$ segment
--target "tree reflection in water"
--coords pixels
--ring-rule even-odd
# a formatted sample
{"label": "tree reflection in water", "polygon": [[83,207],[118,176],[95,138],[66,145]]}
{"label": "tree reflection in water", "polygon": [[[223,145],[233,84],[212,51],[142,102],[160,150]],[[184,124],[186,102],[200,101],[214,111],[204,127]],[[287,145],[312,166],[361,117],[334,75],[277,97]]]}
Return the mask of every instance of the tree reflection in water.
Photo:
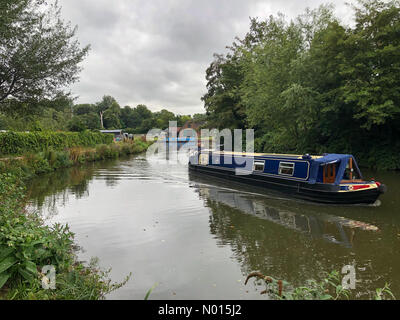
{"label": "tree reflection in water", "polygon": [[[113,168],[116,160],[108,161],[87,164],[83,165],[64,169],[60,169],[51,173],[38,176],[29,181],[27,188],[27,192],[29,201],[29,205],[40,213],[47,212],[43,218],[50,218],[58,214],[58,207],[63,207],[69,202],[69,198],[72,194],[76,199],[81,199],[89,196],[89,182],[98,175],[102,174],[101,168],[105,170],[108,168]],[[118,185],[118,175],[110,175],[105,176],[106,185],[111,187]]]}
{"label": "tree reflection in water", "polygon": [[[230,184],[228,186],[236,189],[226,189],[227,183],[221,184],[226,187],[220,187],[217,182],[191,175],[190,179],[194,184],[194,188],[210,211],[210,230],[221,246],[230,245],[234,254],[234,259],[240,262],[243,275],[247,275],[255,270],[278,279],[283,279],[295,284],[301,285],[308,279],[315,279],[332,270],[341,270],[343,266],[352,263],[355,259],[349,259],[354,248],[370,243],[379,235],[379,229],[375,225],[335,215],[324,213],[325,206],[312,206],[297,202],[245,192]],[[360,261],[358,265],[364,265],[365,261]]]}

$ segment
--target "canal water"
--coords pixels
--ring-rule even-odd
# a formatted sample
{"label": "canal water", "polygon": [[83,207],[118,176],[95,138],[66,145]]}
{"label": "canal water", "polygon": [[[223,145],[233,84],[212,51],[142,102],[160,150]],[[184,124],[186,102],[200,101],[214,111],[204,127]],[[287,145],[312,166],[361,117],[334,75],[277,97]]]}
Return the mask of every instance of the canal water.
{"label": "canal water", "polygon": [[259,293],[266,287],[259,281],[244,283],[249,272],[258,271],[297,286],[305,284],[308,279],[323,279],[324,272],[339,271],[346,265],[354,266],[356,273],[356,289],[352,291],[352,298],[372,299],[376,288],[382,288],[387,282],[396,297],[400,299],[400,174],[396,172],[365,173],[366,177],[374,177],[388,186],[388,192],[382,196],[380,206],[344,206],[322,205],[288,199],[256,189],[207,177],[189,174],[185,161],[178,162],[162,155],[147,157],[143,154],[123,159],[95,163],[58,171],[32,180],[29,187],[30,208],[40,212],[48,223],[61,223],[69,225],[80,248],[79,258],[87,262],[92,257],[99,257],[100,266],[106,269],[110,268],[113,281],[121,281],[132,271],[132,277],[126,285],[109,295],[107,299],[143,299],[147,291],[154,286],[150,299],[267,299]]}

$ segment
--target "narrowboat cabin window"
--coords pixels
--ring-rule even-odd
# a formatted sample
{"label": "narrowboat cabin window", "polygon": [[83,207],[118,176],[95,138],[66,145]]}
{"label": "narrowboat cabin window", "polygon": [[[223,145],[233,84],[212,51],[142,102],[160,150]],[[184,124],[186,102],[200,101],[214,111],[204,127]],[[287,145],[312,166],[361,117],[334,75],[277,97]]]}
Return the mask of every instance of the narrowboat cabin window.
{"label": "narrowboat cabin window", "polygon": [[345,171],[342,182],[354,182],[361,181],[361,175],[356,166],[354,165],[353,160],[354,159],[350,158],[347,163]]}
{"label": "narrowboat cabin window", "polygon": [[262,172],[264,172],[265,165],[265,161],[254,161],[253,171]]}
{"label": "narrowboat cabin window", "polygon": [[326,183],[331,184],[335,183],[336,178],[336,174],[337,168],[336,170],[337,163],[328,163],[323,166],[323,183]]}
{"label": "narrowboat cabin window", "polygon": [[280,162],[279,167],[279,171],[278,171],[280,175],[282,175],[293,176],[294,172],[294,168],[295,164],[294,163],[284,162]]}
{"label": "narrowboat cabin window", "polygon": [[202,165],[208,165],[209,163],[209,154],[205,154],[203,153],[201,154],[200,155],[199,160],[199,164]]}

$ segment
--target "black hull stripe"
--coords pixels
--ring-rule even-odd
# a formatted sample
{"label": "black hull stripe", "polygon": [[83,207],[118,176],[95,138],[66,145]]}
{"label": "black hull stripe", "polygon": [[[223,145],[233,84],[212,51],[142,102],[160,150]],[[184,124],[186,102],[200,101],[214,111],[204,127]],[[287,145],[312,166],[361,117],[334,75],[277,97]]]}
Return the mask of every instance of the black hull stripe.
{"label": "black hull stripe", "polygon": [[274,178],[255,173],[250,175],[235,175],[235,171],[234,169],[209,166],[202,166],[189,164],[189,169],[196,172],[199,172],[215,176],[220,178],[227,179],[259,187],[276,190],[300,199],[323,203],[346,204],[369,204],[373,203],[378,199],[380,192],[376,189],[363,190],[355,192],[339,192],[339,186],[320,184],[310,185],[305,182]]}

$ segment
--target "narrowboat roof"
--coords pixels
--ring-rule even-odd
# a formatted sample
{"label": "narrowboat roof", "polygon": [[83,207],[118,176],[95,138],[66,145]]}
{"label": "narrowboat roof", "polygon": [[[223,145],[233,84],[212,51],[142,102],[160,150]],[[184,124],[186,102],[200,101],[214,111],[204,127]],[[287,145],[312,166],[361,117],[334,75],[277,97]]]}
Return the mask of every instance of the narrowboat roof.
{"label": "narrowboat roof", "polygon": [[316,184],[318,176],[319,168],[324,165],[338,163],[337,172],[336,178],[334,184],[339,185],[346,168],[348,162],[350,158],[353,160],[354,167],[361,177],[362,179],[362,175],[360,171],[356,161],[352,155],[348,154],[325,154],[321,156],[301,155],[286,154],[266,153],[255,153],[237,152],[225,151],[205,150],[201,150],[203,151],[215,153],[215,154],[228,155],[246,156],[253,157],[262,157],[277,158],[278,161],[280,158],[296,160],[310,161],[310,169],[308,182],[311,184]]}
{"label": "narrowboat roof", "polygon": [[351,154],[334,154],[312,155],[301,155],[289,154],[267,153],[249,153],[243,152],[221,151],[217,151],[209,149],[204,149],[201,151],[208,151],[217,154],[222,154],[243,156],[258,157],[282,157],[296,159],[309,160],[313,160],[321,165],[326,164],[334,163],[343,160],[347,160],[350,158],[354,158]]}
{"label": "narrowboat roof", "polygon": [[348,160],[353,155],[345,154],[324,154],[323,156],[316,159],[315,158],[315,162],[320,163],[321,165],[325,164],[329,164],[337,162],[343,160]]}
{"label": "narrowboat roof", "polygon": [[337,185],[339,185],[345,171],[348,162],[350,158],[353,160],[354,167],[359,174],[362,179],[361,171],[360,171],[356,161],[352,155],[346,154],[326,154],[322,157],[314,160],[312,164],[311,169],[309,183],[314,184],[317,178],[319,167],[324,165],[338,163],[340,162],[340,165],[338,167],[335,183]]}
{"label": "narrowboat roof", "polygon": [[[242,156],[264,157],[281,157],[297,159],[303,159],[303,155],[286,154],[268,153],[251,153],[241,152],[223,151],[207,150],[203,149],[202,151],[209,151],[215,153],[222,154],[226,154]],[[324,157],[322,156],[310,155],[311,160],[312,159],[318,159]]]}
{"label": "narrowboat roof", "polygon": [[123,130],[121,129],[114,129],[110,130],[100,130],[101,133],[122,133]]}

